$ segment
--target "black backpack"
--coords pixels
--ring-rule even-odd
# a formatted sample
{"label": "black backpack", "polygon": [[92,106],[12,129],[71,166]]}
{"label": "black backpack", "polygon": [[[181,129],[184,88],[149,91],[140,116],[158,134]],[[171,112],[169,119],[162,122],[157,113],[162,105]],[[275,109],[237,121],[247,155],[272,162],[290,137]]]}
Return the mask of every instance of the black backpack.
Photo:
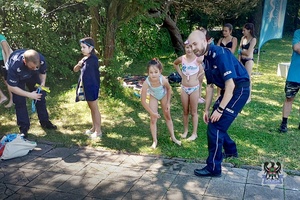
{"label": "black backpack", "polygon": [[177,83],[181,83],[182,78],[181,77],[178,72],[173,72],[168,76],[168,80],[170,84]]}

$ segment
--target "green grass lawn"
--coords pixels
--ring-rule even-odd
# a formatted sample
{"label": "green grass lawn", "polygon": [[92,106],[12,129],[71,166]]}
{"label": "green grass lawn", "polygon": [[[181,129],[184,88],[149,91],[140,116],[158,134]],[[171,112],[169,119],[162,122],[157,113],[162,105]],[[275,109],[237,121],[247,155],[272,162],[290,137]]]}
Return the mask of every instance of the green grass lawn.
{"label": "green grass lawn", "polygon": [[[86,102],[75,103],[75,88],[71,86],[76,84],[78,74],[66,79],[60,79],[48,76],[48,84],[52,92],[46,97],[51,121],[59,127],[54,131],[45,131],[39,126],[37,114],[31,114],[31,128],[28,136],[33,140],[45,140],[59,143],[65,146],[85,146],[102,147],[107,149],[144,154],[150,154],[184,158],[196,161],[204,161],[208,154],[207,149],[206,126],[202,120],[203,104],[199,104],[199,120],[198,137],[196,141],[190,142],[182,140],[183,146],[178,146],[171,142],[166,125],[162,118],[158,123],[158,148],[154,150],[150,149],[152,142],[149,126],[149,116],[140,103],[140,99],[133,95],[133,90],[127,89],[116,98],[107,97],[102,94],[99,100],[99,104],[102,116],[102,124],[104,135],[101,141],[95,142],[90,140],[83,134],[91,125],[90,112]],[[234,159],[227,159],[226,162],[230,162],[237,166],[246,165],[260,166],[267,161],[280,161],[286,169],[300,170],[299,142],[300,138],[300,132],[297,128],[299,123],[299,98],[295,100],[289,120],[289,133],[280,135],[277,130],[281,121],[282,106],[284,99],[284,89],[285,79],[277,75],[277,64],[281,62],[289,62],[291,55],[291,37],[280,40],[272,40],[264,45],[261,52],[259,65],[257,68],[257,54],[253,72],[257,72],[253,77],[252,102],[246,105],[228,131],[230,135],[237,143],[240,158]],[[171,111],[176,135],[179,139],[179,134],[183,131],[181,102],[180,97],[180,88],[174,85]],[[0,135],[18,131],[14,109],[6,109],[1,104],[0,111]],[[147,57],[144,61],[136,61],[127,69],[126,74],[144,74],[146,70]],[[175,55],[157,55],[162,61],[164,65],[164,76],[174,71],[172,63],[175,58]],[[30,111],[30,101],[28,101],[28,110]],[[203,86],[203,97],[206,90]]]}

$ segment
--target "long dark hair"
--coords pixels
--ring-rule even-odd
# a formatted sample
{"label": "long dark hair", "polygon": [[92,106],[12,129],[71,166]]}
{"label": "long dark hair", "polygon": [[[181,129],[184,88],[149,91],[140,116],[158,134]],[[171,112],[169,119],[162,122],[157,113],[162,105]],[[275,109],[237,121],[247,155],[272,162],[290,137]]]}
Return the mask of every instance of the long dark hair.
{"label": "long dark hair", "polygon": [[250,33],[252,37],[256,37],[255,34],[254,24],[252,23],[246,23],[244,26],[245,29],[250,30]]}

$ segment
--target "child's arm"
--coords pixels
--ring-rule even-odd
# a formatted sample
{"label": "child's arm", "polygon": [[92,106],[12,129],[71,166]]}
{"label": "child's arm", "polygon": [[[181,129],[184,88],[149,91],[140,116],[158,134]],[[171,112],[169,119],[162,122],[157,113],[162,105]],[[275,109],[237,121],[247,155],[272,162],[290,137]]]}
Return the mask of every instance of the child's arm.
{"label": "child's arm", "polygon": [[179,67],[179,66],[182,62],[182,57],[179,57],[174,61],[173,65],[176,70],[180,75],[182,78],[182,72]]}
{"label": "child's arm", "polygon": [[170,105],[171,97],[172,93],[172,89],[168,81],[165,77],[161,77],[163,78],[162,81],[163,79],[163,84],[166,89],[167,93],[166,96],[167,94],[167,104]]}
{"label": "child's arm", "polygon": [[236,37],[233,37],[232,42],[232,48],[230,48],[230,51],[234,54],[236,50],[237,46],[237,44],[238,42]]}
{"label": "child's arm", "polygon": [[86,60],[86,57],[82,58],[73,68],[73,71],[76,72],[78,72],[82,67],[82,63],[83,65],[84,60]]}

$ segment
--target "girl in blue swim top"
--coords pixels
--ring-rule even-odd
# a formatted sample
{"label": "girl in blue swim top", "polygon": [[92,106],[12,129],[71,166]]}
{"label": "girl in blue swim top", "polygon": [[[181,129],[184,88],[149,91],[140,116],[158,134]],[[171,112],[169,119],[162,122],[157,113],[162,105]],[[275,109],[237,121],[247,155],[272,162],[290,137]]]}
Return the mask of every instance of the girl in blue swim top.
{"label": "girl in blue swim top", "polygon": [[[158,59],[154,58],[148,64],[147,68],[148,72],[148,76],[144,82],[142,86],[141,97],[141,102],[143,106],[148,112],[150,115],[150,128],[152,136],[153,142],[151,148],[155,149],[158,143],[157,136],[157,119],[161,117],[158,111],[158,101],[160,101],[166,123],[172,140],[175,144],[181,145],[181,141],[177,140],[174,134],[173,122],[170,113],[170,106],[171,94],[172,90],[170,85],[168,81],[162,74],[162,64]],[[146,101],[147,97],[147,93],[150,93],[149,104]]]}
{"label": "girl in blue swim top", "polygon": [[[183,110],[183,119],[184,131],[181,135],[182,138],[186,138],[188,134],[188,123],[189,113],[192,117],[192,122],[193,128],[192,135],[187,140],[192,141],[197,138],[198,118],[198,102],[201,86],[199,83],[199,78],[203,79],[204,74],[204,70],[202,66],[203,56],[197,57],[193,52],[191,47],[187,40],[184,44],[185,48],[185,52],[186,54],[176,59],[173,64],[175,69],[179,73],[182,78],[181,87],[181,98]],[[183,68],[180,70],[179,65]]]}

